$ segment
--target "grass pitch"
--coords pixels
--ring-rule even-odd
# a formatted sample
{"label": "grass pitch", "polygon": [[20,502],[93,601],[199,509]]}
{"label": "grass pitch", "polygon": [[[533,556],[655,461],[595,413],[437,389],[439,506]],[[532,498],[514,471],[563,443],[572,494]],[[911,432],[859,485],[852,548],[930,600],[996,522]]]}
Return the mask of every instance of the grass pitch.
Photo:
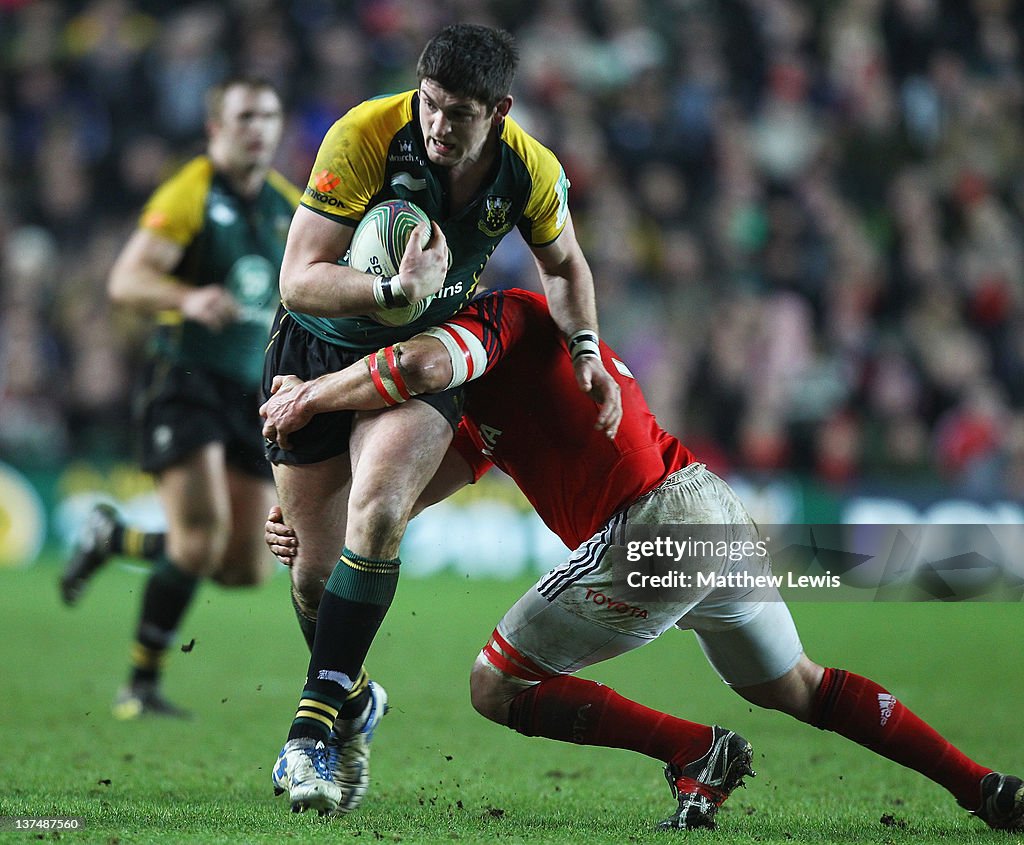
{"label": "grass pitch", "polygon": [[[372,791],[359,812],[337,820],[290,814],[284,798],[273,798],[269,775],[301,690],[307,655],[288,603],[286,578],[280,575],[258,590],[228,592],[205,584],[179,638],[191,651],[175,650],[168,664],[166,692],[195,711],[194,721],[117,722],[109,715],[113,694],[123,679],[143,575],[114,566],[99,575],[76,610],[65,609],[57,600],[55,565],[40,565],[27,570],[0,572],[0,650],[2,665],[0,721],[6,760],[0,815],[83,816],[88,829],[60,834],[0,832],[0,841],[50,840],[108,843],[389,842],[658,843],[684,838],[703,843],[846,843],[1017,842],[1022,838],[993,832],[963,812],[943,789],[834,735],[822,733],[778,714],[754,710],[717,681],[690,634],[671,632],[652,645],[586,673],[632,698],[690,719],[727,725],[753,741],[757,775],[721,809],[717,832],[657,833],[652,826],[674,806],[657,762],[624,751],[582,748],[519,735],[477,717],[468,703],[468,669],[495,622],[529,582],[472,581],[452,575],[404,581],[371,655],[370,670],[388,689],[393,705],[374,742]],[[1024,772],[1020,717],[1024,691],[1020,661],[1024,608],[1019,604],[796,604],[792,606],[809,655],[874,678],[982,763],[1004,770]]]}

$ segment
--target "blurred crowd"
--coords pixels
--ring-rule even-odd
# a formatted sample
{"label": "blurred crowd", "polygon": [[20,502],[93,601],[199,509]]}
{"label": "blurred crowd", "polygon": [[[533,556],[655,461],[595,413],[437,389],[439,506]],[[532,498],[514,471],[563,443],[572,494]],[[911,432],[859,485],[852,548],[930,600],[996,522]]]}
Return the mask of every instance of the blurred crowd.
{"label": "blurred crowd", "polygon": [[[513,116],[558,153],[572,182],[571,203],[577,231],[595,273],[603,335],[627,358],[662,422],[719,471],[799,472],[840,488],[872,479],[937,481],[970,495],[1024,497],[1024,4],[1003,0],[537,0],[241,0],[172,4],[151,0],[0,0],[0,460],[47,465],[89,452],[127,453],[131,387],[146,326],[110,308],[104,289],[107,270],[152,188],[202,145],[203,90],[232,71],[265,75],[280,85],[290,117],[278,169],[303,185],[321,137],[336,117],[366,97],[414,86],[415,58],[426,39],[445,23],[464,20],[505,26],[518,36],[522,57]],[[515,236],[507,238],[483,276],[488,287],[536,285],[530,254]]]}

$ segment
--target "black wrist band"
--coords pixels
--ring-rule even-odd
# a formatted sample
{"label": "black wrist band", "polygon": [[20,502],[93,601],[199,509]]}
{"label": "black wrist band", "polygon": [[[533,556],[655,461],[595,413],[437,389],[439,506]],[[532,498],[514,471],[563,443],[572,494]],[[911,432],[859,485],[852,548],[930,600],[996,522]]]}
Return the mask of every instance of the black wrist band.
{"label": "black wrist band", "polygon": [[388,276],[381,277],[381,292],[385,303],[385,307],[390,308],[394,308],[396,303],[394,295],[392,291],[392,277]]}

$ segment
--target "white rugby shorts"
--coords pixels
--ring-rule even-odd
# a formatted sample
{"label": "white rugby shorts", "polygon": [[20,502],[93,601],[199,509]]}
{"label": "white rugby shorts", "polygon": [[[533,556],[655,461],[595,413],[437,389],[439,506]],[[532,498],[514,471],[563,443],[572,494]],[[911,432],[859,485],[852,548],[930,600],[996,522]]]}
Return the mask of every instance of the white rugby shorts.
{"label": "white rugby shorts", "polygon": [[[756,527],[734,491],[720,478],[698,462],[670,475],[662,484],[613,517],[562,564],[546,574],[503,616],[481,656],[496,669],[529,685],[554,675],[571,673],[649,643],[671,627],[693,630],[708,660],[729,686],[742,687],[774,680],[792,669],[803,652],[790,612],[776,588],[703,585],[671,590],[670,600],[639,600],[616,595],[626,555],[625,539],[627,526],[722,526],[722,532],[735,525],[737,537],[756,536]],[[749,564],[724,558],[708,558],[701,562],[703,570],[727,575]]]}

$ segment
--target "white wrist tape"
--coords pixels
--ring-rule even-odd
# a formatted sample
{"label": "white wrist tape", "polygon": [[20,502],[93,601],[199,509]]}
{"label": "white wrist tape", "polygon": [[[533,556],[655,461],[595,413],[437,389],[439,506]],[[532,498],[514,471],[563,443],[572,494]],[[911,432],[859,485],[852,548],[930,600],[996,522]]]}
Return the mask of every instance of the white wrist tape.
{"label": "white wrist tape", "polygon": [[581,357],[593,355],[599,357],[600,353],[599,341],[597,333],[591,330],[584,329],[573,333],[568,339],[567,344],[572,360],[575,361]]}
{"label": "white wrist tape", "polygon": [[373,294],[375,301],[380,308],[385,309],[408,306],[410,303],[402,287],[400,275],[390,276],[379,276],[375,277],[373,288]]}

